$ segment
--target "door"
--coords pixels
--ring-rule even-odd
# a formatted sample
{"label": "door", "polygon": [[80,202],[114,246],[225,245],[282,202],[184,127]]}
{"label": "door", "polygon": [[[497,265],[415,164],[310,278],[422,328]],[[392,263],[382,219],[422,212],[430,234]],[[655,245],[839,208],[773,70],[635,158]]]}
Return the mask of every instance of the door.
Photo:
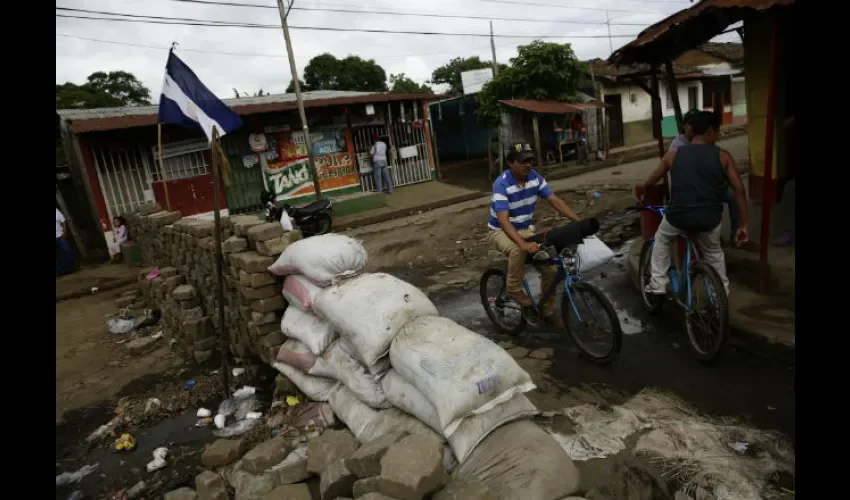
{"label": "door", "polygon": [[688,99],[687,103],[688,105],[687,109],[682,111],[686,112],[693,109],[698,109],[697,107],[698,87],[688,87],[687,92],[688,90]]}
{"label": "door", "polygon": [[604,95],[604,102],[610,106],[605,110],[608,123],[609,148],[615,148],[624,146],[622,106],[622,96],[619,94]]}
{"label": "door", "polygon": [[[168,188],[168,196],[172,210],[180,211],[183,216],[195,215],[213,210],[213,180],[210,170],[210,152],[209,145],[206,139],[177,142],[163,145],[162,160]],[[158,167],[151,172],[154,178],[153,189],[157,200],[164,208],[166,204],[164,188]],[[225,194],[220,191],[222,209],[227,208]],[[157,148],[153,147],[154,162],[157,160]]]}

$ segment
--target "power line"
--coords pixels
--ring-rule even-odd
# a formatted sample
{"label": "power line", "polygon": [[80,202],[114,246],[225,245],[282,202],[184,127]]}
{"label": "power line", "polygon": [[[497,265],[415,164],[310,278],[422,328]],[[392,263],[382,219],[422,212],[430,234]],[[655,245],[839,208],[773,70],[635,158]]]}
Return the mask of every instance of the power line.
{"label": "power line", "polygon": [[621,12],[637,14],[664,14],[658,12],[638,11],[634,10],[614,9],[608,9],[600,7],[571,6],[565,5],[542,3],[537,3],[512,0],[479,0],[485,2],[494,3],[513,4],[527,6],[534,6],[566,9],[577,10],[600,11]]}
{"label": "power line", "polygon": [[[61,14],[56,14],[56,17],[64,18],[116,22],[123,22],[147,24],[243,28],[266,29],[280,29],[277,25],[246,23],[229,23],[225,21],[138,15],[56,7],[57,10],[84,12],[123,17],[96,17]],[[290,26],[290,29],[301,30],[339,32],[351,32],[381,34],[394,34],[417,35],[485,37],[489,37],[489,34],[475,33],[458,33],[419,31],[385,30],[379,29],[344,28],[309,26]],[[608,38],[607,35],[495,35],[499,38],[530,39],[593,39]],[[637,35],[614,35],[615,38],[633,38]]]}
{"label": "power line", "polygon": [[[447,19],[460,19],[523,22],[555,24],[594,25],[604,26],[606,22],[580,21],[575,21],[544,19],[504,17],[466,15],[458,14],[443,14],[403,11],[372,10],[337,8],[315,7],[303,7],[293,6],[291,10],[326,12],[354,14],[362,14],[417,17],[425,17]],[[233,7],[271,9],[278,9],[274,6],[255,4],[248,4],[211,0],[171,0],[177,2],[194,4]],[[613,23],[613,25],[628,26],[646,26],[646,23]]]}

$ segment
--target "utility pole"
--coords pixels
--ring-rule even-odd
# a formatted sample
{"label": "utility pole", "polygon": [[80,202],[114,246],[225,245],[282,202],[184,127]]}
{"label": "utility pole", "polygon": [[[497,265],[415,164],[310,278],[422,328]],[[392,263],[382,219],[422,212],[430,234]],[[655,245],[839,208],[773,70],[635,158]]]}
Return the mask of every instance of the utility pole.
{"label": "utility pole", "polygon": [[613,53],[613,46],[612,41],[611,26],[610,21],[611,21],[608,10],[605,11],[606,15],[606,22],[608,35],[609,47],[609,53]]}
{"label": "utility pole", "polygon": [[[500,168],[504,168],[505,164],[503,138],[503,132],[501,107],[497,102],[498,115],[498,119],[497,136],[498,134],[499,162]],[[490,20],[490,41],[492,57],[492,67],[494,79],[498,74],[498,65],[496,57],[496,52],[494,39],[493,24]],[[491,169],[489,180],[493,178]]]}
{"label": "utility pole", "polygon": [[317,199],[321,199],[322,195],[314,159],[311,140],[300,86],[298,79],[297,69],[293,50],[287,21],[288,13],[295,0],[289,0],[289,5],[286,9],[283,4],[283,0],[277,0],[278,7],[290,66],[292,79],[295,91],[297,104],[298,108],[308,156],[308,167],[313,183],[315,194]]}

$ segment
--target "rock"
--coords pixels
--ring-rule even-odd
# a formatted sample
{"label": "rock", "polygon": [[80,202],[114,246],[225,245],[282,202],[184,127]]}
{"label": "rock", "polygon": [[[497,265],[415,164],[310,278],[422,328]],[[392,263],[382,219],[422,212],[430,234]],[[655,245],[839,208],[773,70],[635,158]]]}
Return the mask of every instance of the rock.
{"label": "rock", "polygon": [[291,449],[286,438],[282,436],[277,436],[260,444],[245,454],[242,459],[243,469],[250,473],[257,474],[264,471],[270,467],[281,462],[287,456]]}
{"label": "rock", "polygon": [[198,500],[229,500],[229,498],[223,478],[217,473],[208,470],[203,472],[196,477],[195,483],[198,495]]}
{"label": "rock", "polygon": [[195,491],[187,487],[183,487],[165,494],[163,497],[163,500],[197,500],[198,496]]}
{"label": "rock", "polygon": [[376,476],[381,474],[381,460],[390,446],[406,436],[406,432],[401,433],[387,434],[372,441],[366,443],[358,449],[349,457],[344,461],[347,468],[360,478],[366,478],[372,476]]}
{"label": "rock", "polygon": [[176,287],[172,293],[172,297],[176,300],[181,301],[187,301],[192,299],[196,297],[197,293],[194,287],[190,285],[181,285]]}
{"label": "rock", "polygon": [[423,435],[409,435],[390,446],[381,461],[382,493],[395,497],[401,500],[421,500],[428,495],[439,490],[451,480],[443,467],[443,444],[433,436]]}
{"label": "rock", "polygon": [[529,353],[529,357],[534,359],[543,360],[547,360],[552,358],[554,353],[554,348],[540,348],[534,350]]}
{"label": "rock", "polygon": [[202,364],[208,361],[212,358],[213,354],[213,350],[193,350],[193,357],[197,363]]}
{"label": "rock", "polygon": [[359,445],[355,437],[348,430],[329,430],[309,442],[308,453],[308,460],[307,469],[309,473],[317,474],[321,473],[329,464],[349,457],[358,449]]}
{"label": "rock", "polygon": [[155,343],[157,339],[155,339],[150,336],[146,337],[141,337],[133,340],[125,344],[126,348],[130,351],[131,354],[136,354],[141,353],[145,351],[150,348],[151,344]]}
{"label": "rock", "polygon": [[374,476],[357,480],[354,484],[352,489],[353,497],[357,499],[369,493],[381,491],[382,479],[380,476]]}
{"label": "rock", "polygon": [[213,469],[230,464],[238,460],[243,451],[243,441],[240,439],[220,439],[207,446],[202,455],[201,461],[205,468]]}
{"label": "rock", "polygon": [[313,498],[309,488],[306,484],[294,484],[292,485],[285,485],[274,489],[261,498],[263,500],[313,500]]}
{"label": "rock", "polygon": [[373,492],[374,493],[369,493],[359,498],[358,500],[397,500],[397,499],[385,495],[381,493]]}
{"label": "rock", "polygon": [[243,470],[238,470],[233,473],[232,480],[235,491],[235,500],[260,500],[264,498],[266,494],[275,489],[276,485],[272,476],[265,474],[254,475]]}
{"label": "rock", "polygon": [[499,500],[499,496],[494,493],[482,482],[472,479],[454,480],[446,486],[432,497],[432,500]]}
{"label": "rock", "polygon": [[519,359],[524,358],[529,355],[530,351],[529,349],[520,346],[516,346],[506,351],[514,358]]}
{"label": "rock", "polygon": [[245,251],[248,247],[248,243],[246,239],[241,237],[235,236],[231,236],[231,237],[222,242],[222,253],[233,253]]}
{"label": "rock", "polygon": [[247,231],[247,237],[249,241],[254,243],[267,241],[284,236],[284,231],[280,223],[276,222],[268,222],[252,226]]}
{"label": "rock", "polygon": [[321,500],[333,500],[339,497],[351,495],[355,481],[357,481],[357,476],[345,467],[344,458],[331,463],[322,471],[320,483],[320,490]]}
{"label": "rock", "polygon": [[294,394],[297,390],[297,388],[293,382],[288,378],[282,375],[283,374],[278,374],[275,379],[275,383],[276,389],[282,396],[290,395]]}
{"label": "rock", "polygon": [[300,231],[291,231],[279,237],[270,239],[262,242],[258,241],[256,245],[257,247],[257,252],[261,254],[261,255],[274,256],[280,255],[290,244],[303,238]]}
{"label": "rock", "polygon": [[306,455],[294,458],[292,462],[285,466],[266,473],[275,478],[277,484],[284,485],[297,483],[308,479],[311,475],[307,470],[307,457]]}

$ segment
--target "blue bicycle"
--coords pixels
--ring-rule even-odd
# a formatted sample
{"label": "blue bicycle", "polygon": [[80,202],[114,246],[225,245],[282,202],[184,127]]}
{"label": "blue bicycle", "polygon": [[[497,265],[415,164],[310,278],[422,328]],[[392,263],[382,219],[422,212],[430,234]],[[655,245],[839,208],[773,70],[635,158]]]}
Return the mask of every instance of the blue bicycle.
{"label": "blue bicycle", "polygon": [[[610,364],[620,352],[622,341],[621,324],[612,304],[601,290],[587,282],[581,281],[579,256],[576,250],[578,245],[588,234],[578,234],[577,223],[538,234],[527,240],[540,244],[541,250],[533,256],[528,257],[527,263],[537,266],[543,265],[558,266],[557,275],[549,290],[545,290],[536,305],[523,308],[507,294],[506,282],[507,274],[503,268],[491,268],[484,272],[480,281],[480,293],[482,304],[489,318],[500,332],[510,335],[519,335],[527,325],[537,326],[540,322],[543,306],[557,291],[558,285],[563,282],[564,293],[561,300],[560,311],[565,328],[585,358],[599,364]],[[530,298],[534,299],[527,281],[523,279],[523,288]],[[598,222],[594,221],[595,225],[593,232],[598,231]]]}
{"label": "blue bicycle", "polygon": [[[688,345],[699,361],[706,363],[715,359],[722,350],[729,335],[728,299],[722,280],[714,268],[700,260],[700,255],[692,234],[688,233],[683,235],[679,235],[677,239],[685,242],[684,263],[680,261],[675,245],[672,250],[669,273],[670,285],[666,295],[684,310]],[[644,306],[650,314],[660,313],[665,301],[665,295],[646,293],[651,277],[651,260],[655,239],[649,239],[643,245],[639,259],[639,284]],[[667,206],[638,206],[632,210],[649,210],[664,217]]]}

